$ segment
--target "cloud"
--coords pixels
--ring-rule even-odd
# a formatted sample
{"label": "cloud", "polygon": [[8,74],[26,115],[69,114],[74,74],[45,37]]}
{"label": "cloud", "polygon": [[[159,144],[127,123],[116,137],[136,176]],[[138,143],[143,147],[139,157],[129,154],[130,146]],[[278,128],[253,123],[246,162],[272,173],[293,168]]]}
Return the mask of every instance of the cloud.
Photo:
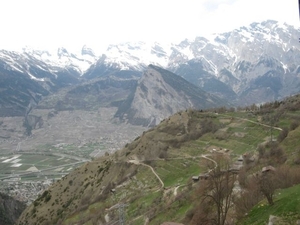
{"label": "cloud", "polygon": [[253,22],[269,19],[281,20],[299,26],[298,5],[296,1],[288,0],[196,0],[175,0],[171,1],[151,0],[112,0],[108,1],[104,0],[42,0],[12,0],[0,2],[1,11],[0,16],[2,34],[0,38],[0,48],[14,47],[28,45],[49,48],[60,46],[71,47],[76,46],[81,47],[84,43],[99,48],[106,46],[110,43],[115,43],[129,41],[152,41],[177,42],[185,38],[192,38],[196,36],[211,33],[229,31],[240,26],[247,25]]}

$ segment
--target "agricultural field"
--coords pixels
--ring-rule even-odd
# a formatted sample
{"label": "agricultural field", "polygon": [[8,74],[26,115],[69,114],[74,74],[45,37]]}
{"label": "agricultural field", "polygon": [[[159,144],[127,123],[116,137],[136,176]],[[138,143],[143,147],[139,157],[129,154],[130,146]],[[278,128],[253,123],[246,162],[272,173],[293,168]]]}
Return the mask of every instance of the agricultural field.
{"label": "agricultural field", "polygon": [[5,156],[0,157],[0,169],[1,173],[0,175],[0,179],[5,181],[16,180],[29,180],[29,178],[33,180],[43,180],[47,177],[55,178],[59,178],[63,175],[67,174],[76,167],[87,161],[85,160],[76,160],[67,156],[68,155],[59,154],[31,153],[33,154],[28,153],[24,154],[16,154]]}

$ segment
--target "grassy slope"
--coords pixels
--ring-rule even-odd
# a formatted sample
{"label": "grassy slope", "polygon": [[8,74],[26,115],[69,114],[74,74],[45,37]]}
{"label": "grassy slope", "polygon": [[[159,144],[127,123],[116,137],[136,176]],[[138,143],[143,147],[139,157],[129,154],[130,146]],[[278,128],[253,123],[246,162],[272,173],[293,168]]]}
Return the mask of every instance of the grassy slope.
{"label": "grassy slope", "polygon": [[245,225],[249,224],[254,225],[265,224],[269,221],[269,216],[272,215],[280,217],[280,224],[296,224],[296,221],[300,219],[300,185],[296,185],[296,186],[282,190],[278,190],[275,199],[274,206],[269,206],[265,200],[261,202],[251,210],[246,218],[239,223]]}
{"label": "grassy slope", "polygon": [[[109,215],[112,222],[118,219],[118,210],[114,206],[119,203],[126,203],[126,218],[129,224],[143,224],[146,218],[150,218],[150,224],[159,224],[164,221],[182,221],[186,214],[197,200],[191,197],[194,189],[191,177],[206,171],[205,166],[205,159],[201,159],[201,154],[211,154],[211,149],[227,149],[234,160],[246,152],[255,152],[258,144],[262,143],[270,138],[270,128],[258,124],[259,116],[250,116],[245,112],[220,114],[191,111],[187,111],[176,114],[165,120],[157,127],[146,132],[122,150],[110,156],[85,165],[72,173],[51,188],[52,197],[47,203],[44,197],[36,203],[38,207],[36,213],[32,204],[23,215],[23,219],[27,219],[32,225],[38,218],[40,222],[51,215],[50,223],[54,221],[60,221],[64,224],[72,224],[76,223],[87,224],[93,224],[97,221],[103,221],[105,215]],[[299,138],[300,128],[289,133],[287,138],[282,142],[282,146],[290,153],[295,152],[295,146],[300,144]],[[128,164],[127,160],[136,159],[152,166],[164,183],[164,189],[160,189],[161,185],[148,166]],[[199,138],[199,132],[202,128],[203,121],[211,120],[218,129],[214,132],[207,132]],[[278,122],[287,125],[293,118],[286,117]],[[109,188],[117,190],[114,194],[109,192]],[[177,190],[178,194],[174,195],[176,186],[180,186]],[[275,137],[280,131],[274,131]],[[294,157],[291,153],[288,157]],[[292,113],[298,115],[297,111]],[[66,194],[61,194],[62,190]]]}

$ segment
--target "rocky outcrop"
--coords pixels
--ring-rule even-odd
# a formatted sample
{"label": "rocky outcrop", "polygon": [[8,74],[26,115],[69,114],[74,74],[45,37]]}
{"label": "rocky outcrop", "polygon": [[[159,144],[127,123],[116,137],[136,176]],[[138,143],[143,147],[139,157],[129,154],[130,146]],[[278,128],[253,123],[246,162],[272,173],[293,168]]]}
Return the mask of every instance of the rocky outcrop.
{"label": "rocky outcrop", "polygon": [[26,115],[25,122],[27,124],[33,129],[41,128],[43,125],[43,118],[41,116],[29,115],[27,117]]}
{"label": "rocky outcrop", "polygon": [[19,201],[14,199],[13,198],[2,193],[0,193],[0,225],[11,225],[15,223],[23,211],[26,207],[25,203]]}

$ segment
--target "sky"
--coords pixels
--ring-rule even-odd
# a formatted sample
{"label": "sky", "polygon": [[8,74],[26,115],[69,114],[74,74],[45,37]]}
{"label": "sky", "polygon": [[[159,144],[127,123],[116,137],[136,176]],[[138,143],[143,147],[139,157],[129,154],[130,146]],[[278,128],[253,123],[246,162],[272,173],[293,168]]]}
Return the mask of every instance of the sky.
{"label": "sky", "polygon": [[229,31],[252,23],[270,19],[285,22],[298,28],[300,27],[298,1],[294,0],[5,0],[0,2],[0,23],[1,27],[0,44],[0,49],[7,49],[11,50],[29,46],[34,48],[47,49],[61,47],[69,49],[80,49],[84,45],[100,51],[110,44],[116,44],[128,41],[132,42],[139,41],[147,42],[178,43],[186,38],[192,39],[198,36],[204,36],[209,34]]}

